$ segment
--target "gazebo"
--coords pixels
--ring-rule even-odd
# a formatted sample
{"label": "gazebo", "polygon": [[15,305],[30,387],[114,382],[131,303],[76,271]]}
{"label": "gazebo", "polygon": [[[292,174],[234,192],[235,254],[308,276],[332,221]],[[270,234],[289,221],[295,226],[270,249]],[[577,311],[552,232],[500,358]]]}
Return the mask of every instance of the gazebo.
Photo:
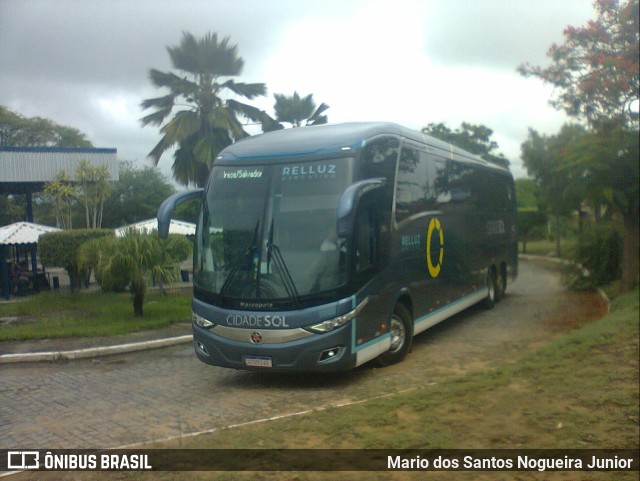
{"label": "gazebo", "polygon": [[39,236],[44,233],[61,231],[61,229],[54,227],[27,222],[19,222],[0,227],[0,266],[1,288],[2,296],[8,299],[11,293],[10,276],[10,268],[19,265],[21,256],[25,256],[22,262],[26,262],[30,253],[31,259],[31,277],[33,282],[37,283],[40,275],[44,276],[44,273],[39,274],[37,268],[37,262],[36,255]]}

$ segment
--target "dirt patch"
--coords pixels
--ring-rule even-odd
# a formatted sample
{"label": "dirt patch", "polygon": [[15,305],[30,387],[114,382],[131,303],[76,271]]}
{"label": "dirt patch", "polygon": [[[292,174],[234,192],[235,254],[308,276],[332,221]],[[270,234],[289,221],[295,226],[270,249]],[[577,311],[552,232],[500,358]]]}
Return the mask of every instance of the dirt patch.
{"label": "dirt patch", "polygon": [[566,302],[559,306],[558,312],[553,316],[544,321],[544,325],[545,329],[553,333],[565,333],[571,330],[577,329],[587,324],[604,317],[607,313],[608,308],[607,303],[601,296],[594,292],[588,291],[582,291],[578,292],[568,292],[565,294]]}

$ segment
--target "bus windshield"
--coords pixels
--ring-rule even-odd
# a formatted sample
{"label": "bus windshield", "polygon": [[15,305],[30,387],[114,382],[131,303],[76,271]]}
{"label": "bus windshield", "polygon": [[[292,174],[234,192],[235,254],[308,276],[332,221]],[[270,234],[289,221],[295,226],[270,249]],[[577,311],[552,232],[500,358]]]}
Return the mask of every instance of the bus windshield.
{"label": "bus windshield", "polygon": [[287,300],[295,304],[299,298],[338,288],[346,282],[346,241],[336,236],[336,215],[339,198],[353,179],[354,158],[341,158],[320,161],[254,166],[214,166],[203,203],[198,224],[194,264],[194,284],[197,291],[216,294],[220,299],[232,299],[242,301],[260,300],[262,306],[266,301]]}

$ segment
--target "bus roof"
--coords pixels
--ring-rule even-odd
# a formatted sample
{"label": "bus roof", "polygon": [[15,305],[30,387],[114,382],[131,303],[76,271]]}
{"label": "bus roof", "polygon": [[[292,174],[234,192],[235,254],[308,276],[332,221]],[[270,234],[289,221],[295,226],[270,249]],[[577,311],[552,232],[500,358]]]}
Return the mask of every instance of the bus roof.
{"label": "bus roof", "polygon": [[[472,162],[477,162],[490,166],[494,165],[477,156],[452,145],[427,135],[390,122],[359,122],[353,123],[331,124],[285,129],[248,137],[224,149],[217,158],[218,161],[253,161],[277,158],[300,157],[313,157],[325,155],[332,155],[359,150],[367,139],[380,135],[393,135],[403,137],[429,146],[440,151],[441,155],[448,157],[452,154]],[[495,166],[502,170],[501,166]]]}

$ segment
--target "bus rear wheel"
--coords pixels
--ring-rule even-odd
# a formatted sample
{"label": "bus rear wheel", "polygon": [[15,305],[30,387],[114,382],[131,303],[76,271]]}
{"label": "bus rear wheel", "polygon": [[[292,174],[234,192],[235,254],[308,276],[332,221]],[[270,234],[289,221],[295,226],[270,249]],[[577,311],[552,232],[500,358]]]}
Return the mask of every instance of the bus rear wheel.
{"label": "bus rear wheel", "polygon": [[391,337],[391,344],[389,350],[378,357],[378,365],[385,366],[397,363],[403,360],[411,348],[412,340],[412,326],[411,315],[407,308],[402,304],[398,304],[395,308],[390,323],[389,329]]}
{"label": "bus rear wheel", "polygon": [[491,309],[494,307],[497,300],[497,292],[498,292],[496,271],[494,267],[489,267],[487,274],[487,295],[484,301],[484,307],[487,309]]}

